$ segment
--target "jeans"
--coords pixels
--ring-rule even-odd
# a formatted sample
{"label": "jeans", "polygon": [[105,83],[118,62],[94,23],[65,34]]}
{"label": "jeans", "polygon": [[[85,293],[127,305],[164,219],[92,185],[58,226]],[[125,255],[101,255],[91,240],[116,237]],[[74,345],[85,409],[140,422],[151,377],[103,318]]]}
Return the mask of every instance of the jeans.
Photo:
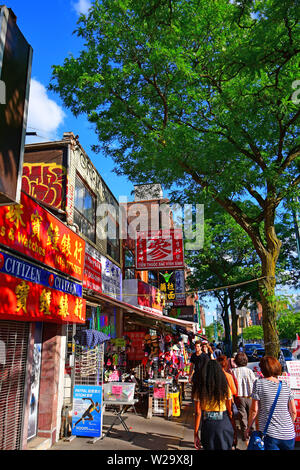
{"label": "jeans", "polygon": [[293,450],[294,448],[295,443],[295,439],[286,440],[278,439],[266,435],[264,439],[265,449],[266,450]]}

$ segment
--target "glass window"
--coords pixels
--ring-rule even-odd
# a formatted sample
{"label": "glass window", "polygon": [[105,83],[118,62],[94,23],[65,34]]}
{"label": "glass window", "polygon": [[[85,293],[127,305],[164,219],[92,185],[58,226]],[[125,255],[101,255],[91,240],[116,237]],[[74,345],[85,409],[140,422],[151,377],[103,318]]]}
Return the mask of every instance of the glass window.
{"label": "glass window", "polygon": [[79,227],[79,231],[88,238],[95,243],[95,225],[96,199],[95,197],[79,177],[80,176],[76,176],[75,187],[74,219],[74,221]]}

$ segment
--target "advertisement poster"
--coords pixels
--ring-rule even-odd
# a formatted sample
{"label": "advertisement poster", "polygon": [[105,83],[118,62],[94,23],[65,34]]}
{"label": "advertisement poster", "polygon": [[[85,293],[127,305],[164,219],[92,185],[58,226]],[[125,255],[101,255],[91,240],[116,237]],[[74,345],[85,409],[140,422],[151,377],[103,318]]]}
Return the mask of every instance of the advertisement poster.
{"label": "advertisement poster", "polygon": [[84,385],[74,385],[73,404],[72,429],[72,435],[78,436],[95,437],[101,437],[102,433],[102,386]]}
{"label": "advertisement poster", "polygon": [[37,414],[38,408],[39,391],[40,377],[41,357],[42,347],[42,334],[43,322],[36,322],[35,326],[34,337],[34,344],[33,355],[30,378],[30,383],[31,387],[30,392],[30,409],[28,421],[28,433],[27,438],[28,440],[34,437],[37,433],[38,413]]}

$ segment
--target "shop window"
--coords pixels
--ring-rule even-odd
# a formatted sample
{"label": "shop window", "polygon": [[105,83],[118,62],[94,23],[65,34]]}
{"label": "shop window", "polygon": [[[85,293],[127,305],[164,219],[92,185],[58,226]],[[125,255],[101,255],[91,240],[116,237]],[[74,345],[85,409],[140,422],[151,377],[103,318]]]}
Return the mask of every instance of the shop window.
{"label": "shop window", "polygon": [[74,223],[78,225],[80,232],[87,237],[91,241],[95,242],[95,238],[96,204],[96,198],[83,182],[80,177],[76,174],[75,189],[74,218]]}

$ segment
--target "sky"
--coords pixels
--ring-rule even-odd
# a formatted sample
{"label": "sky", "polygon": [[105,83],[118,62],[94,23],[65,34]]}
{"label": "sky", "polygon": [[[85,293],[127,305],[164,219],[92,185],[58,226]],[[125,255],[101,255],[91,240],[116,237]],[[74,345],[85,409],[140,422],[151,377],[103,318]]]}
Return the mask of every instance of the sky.
{"label": "sky", "polygon": [[83,48],[83,41],[74,34],[80,13],[86,13],[91,4],[90,0],[5,0],[2,4],[11,9],[17,17],[17,24],[23,35],[33,49],[33,55],[27,131],[37,132],[38,137],[26,137],[26,143],[54,140],[61,140],[64,132],[72,132],[79,137],[79,141],[117,200],[121,196],[125,196],[132,201],[133,184],[125,177],[116,175],[113,170],[114,166],[113,161],[103,155],[92,152],[91,146],[97,143],[97,138],[91,125],[83,115],[76,119],[69,110],[64,107],[59,95],[47,90],[52,74],[52,65],[62,65],[65,58],[71,54],[76,57]]}

